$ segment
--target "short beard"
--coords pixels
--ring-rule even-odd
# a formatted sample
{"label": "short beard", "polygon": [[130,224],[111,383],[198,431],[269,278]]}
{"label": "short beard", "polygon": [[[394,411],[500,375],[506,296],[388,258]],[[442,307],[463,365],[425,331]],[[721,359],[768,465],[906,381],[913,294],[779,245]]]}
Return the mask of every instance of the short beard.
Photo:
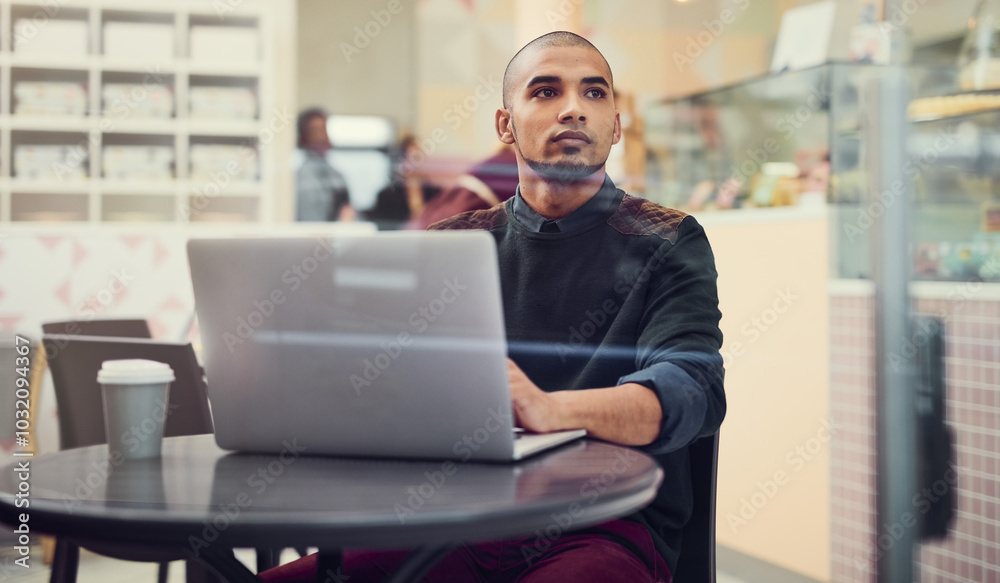
{"label": "short beard", "polygon": [[582,181],[602,168],[605,164],[590,164],[562,162],[551,163],[530,159],[523,154],[517,141],[517,131],[511,118],[510,124],[515,140],[515,146],[521,154],[525,162],[531,169],[545,180],[556,183],[566,185]]}
{"label": "short beard", "polygon": [[548,181],[563,184],[570,184],[582,181],[595,173],[603,167],[603,164],[590,164],[563,162],[548,163],[530,159],[525,157],[524,160],[529,167],[540,176]]}

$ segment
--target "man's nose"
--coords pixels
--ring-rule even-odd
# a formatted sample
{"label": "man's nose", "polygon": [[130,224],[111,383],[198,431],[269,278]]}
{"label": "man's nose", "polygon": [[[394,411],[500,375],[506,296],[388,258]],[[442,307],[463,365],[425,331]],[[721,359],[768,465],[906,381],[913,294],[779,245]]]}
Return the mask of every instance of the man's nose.
{"label": "man's nose", "polygon": [[565,99],[558,118],[563,122],[578,121],[582,122],[587,120],[582,106],[581,99],[578,95],[572,94],[568,94]]}

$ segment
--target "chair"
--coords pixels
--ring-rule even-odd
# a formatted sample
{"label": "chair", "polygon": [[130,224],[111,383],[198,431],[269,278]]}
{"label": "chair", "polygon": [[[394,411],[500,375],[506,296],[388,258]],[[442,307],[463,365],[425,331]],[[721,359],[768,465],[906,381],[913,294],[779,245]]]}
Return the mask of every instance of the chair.
{"label": "chair", "polygon": [[49,334],[42,336],[54,385],[59,410],[73,413],[59,416],[60,436],[60,449],[66,449],[106,443],[102,394],[96,378],[104,360],[142,358],[166,363],[173,369],[176,380],[170,385],[169,398],[172,413],[167,417],[164,428],[164,437],[212,433],[212,425],[203,375],[190,343],[160,341],[147,338],[141,338]]}
{"label": "chair", "polygon": [[693,513],[683,530],[682,547],[675,570],[674,579],[675,583],[716,583],[716,499],[719,435],[717,431],[714,435],[696,440],[689,445],[689,455],[693,493]]}
{"label": "chair", "polygon": [[[110,326],[105,322],[92,326],[96,322],[81,323],[80,330],[93,331],[120,331],[132,333],[134,337],[89,336],[70,334],[45,334],[42,341],[52,376],[59,410],[60,448],[65,449],[106,443],[101,388],[95,379],[104,359],[143,358],[168,363],[174,371],[176,379],[171,385],[168,400],[172,412],[165,422],[164,436],[173,436],[212,433],[212,426],[204,378],[191,345],[187,343],[157,341],[148,338],[148,328],[143,320],[141,327],[134,321],[119,321]],[[75,581],[79,562],[79,544],[98,553],[125,560],[155,561],[160,563],[158,582],[166,582],[168,561],[188,558],[182,554],[165,554],[136,553],[119,546],[68,540],[62,536],[57,539],[52,566],[51,583],[71,583]],[[212,580],[203,566],[188,561],[188,582]],[[52,329],[67,330],[66,322],[47,325]],[[135,337],[144,331],[147,337]]]}

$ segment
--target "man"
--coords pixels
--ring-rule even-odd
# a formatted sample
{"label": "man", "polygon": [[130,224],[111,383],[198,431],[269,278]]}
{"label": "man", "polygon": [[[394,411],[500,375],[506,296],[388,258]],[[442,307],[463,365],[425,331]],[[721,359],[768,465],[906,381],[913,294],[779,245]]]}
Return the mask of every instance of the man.
{"label": "man", "polygon": [[[681,530],[691,513],[692,495],[686,446],[694,439],[717,432],[725,411],[715,264],[706,236],[694,218],[628,195],[615,188],[603,171],[611,146],[620,139],[621,125],[612,97],[613,82],[609,66],[594,46],[574,33],[555,32],[535,39],[514,56],[504,76],[503,105],[494,118],[499,139],[515,148],[520,181],[517,195],[504,204],[454,217],[433,225],[432,229],[476,228],[489,230],[497,240],[508,339],[512,345],[535,347],[508,362],[513,411],[520,425],[535,432],[584,427],[593,438],[638,447],[655,456],[665,471],[664,482],[651,506],[626,518],[567,533],[540,552],[531,538],[459,547],[430,572],[425,581],[618,582],[668,581],[682,547]],[[353,582],[377,580],[392,569],[406,553],[388,552],[345,553],[343,573]],[[296,580],[267,576],[265,581]]]}
{"label": "man", "polygon": [[300,113],[297,120],[298,138],[298,145],[305,157],[296,172],[296,221],[321,221],[354,220],[355,214],[350,204],[347,186],[343,176],[331,167],[325,158],[331,144],[326,128],[327,116],[326,112],[318,108],[309,108]]}

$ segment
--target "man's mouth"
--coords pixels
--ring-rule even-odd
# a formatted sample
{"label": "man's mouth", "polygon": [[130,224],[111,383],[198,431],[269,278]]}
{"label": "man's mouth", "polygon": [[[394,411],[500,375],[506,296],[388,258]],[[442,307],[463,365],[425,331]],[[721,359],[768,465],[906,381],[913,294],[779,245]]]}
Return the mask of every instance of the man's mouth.
{"label": "man's mouth", "polygon": [[561,132],[552,140],[565,146],[574,146],[578,147],[592,143],[588,135],[582,132],[573,130]]}

